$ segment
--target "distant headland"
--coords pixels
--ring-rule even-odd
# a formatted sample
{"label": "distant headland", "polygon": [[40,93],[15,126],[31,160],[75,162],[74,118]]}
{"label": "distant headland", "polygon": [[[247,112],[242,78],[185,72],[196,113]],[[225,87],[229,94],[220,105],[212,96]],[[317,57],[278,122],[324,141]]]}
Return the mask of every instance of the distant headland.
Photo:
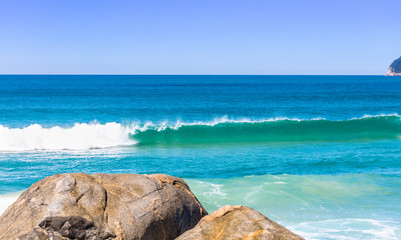
{"label": "distant headland", "polygon": [[389,67],[389,69],[386,75],[387,76],[401,76],[401,57],[397,59],[392,62],[392,63]]}

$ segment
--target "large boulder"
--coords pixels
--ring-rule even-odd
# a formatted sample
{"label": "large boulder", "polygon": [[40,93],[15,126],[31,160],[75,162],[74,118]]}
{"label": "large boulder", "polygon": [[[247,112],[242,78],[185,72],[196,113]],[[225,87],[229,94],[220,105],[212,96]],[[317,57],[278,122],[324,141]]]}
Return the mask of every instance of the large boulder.
{"label": "large boulder", "polygon": [[182,179],[161,174],[153,175],[123,174],[98,174],[90,175],[82,173],[67,173],[48,177],[34,184],[21,195],[16,202],[9,207],[0,218],[0,239],[35,239],[40,240],[55,239],[173,239],[188,230],[194,227],[203,216],[208,214]]}
{"label": "large boulder", "polygon": [[208,215],[202,218],[196,226],[192,229],[179,236],[176,240],[223,240],[246,239],[271,240],[302,240],[303,238],[297,235],[275,222],[269,219],[259,212],[249,207],[237,206],[231,206],[227,205]]}

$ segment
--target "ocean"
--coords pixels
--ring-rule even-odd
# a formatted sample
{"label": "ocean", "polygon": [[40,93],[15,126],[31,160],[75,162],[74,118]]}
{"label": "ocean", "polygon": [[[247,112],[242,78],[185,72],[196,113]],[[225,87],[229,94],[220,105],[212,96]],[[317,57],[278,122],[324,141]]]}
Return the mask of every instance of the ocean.
{"label": "ocean", "polygon": [[0,212],[4,211],[19,195],[33,183],[45,177],[62,172],[168,174],[183,178],[207,210],[211,212],[226,204],[250,206],[307,239],[398,239],[401,234],[401,115],[401,77],[367,76],[169,76],[84,75],[0,75]]}

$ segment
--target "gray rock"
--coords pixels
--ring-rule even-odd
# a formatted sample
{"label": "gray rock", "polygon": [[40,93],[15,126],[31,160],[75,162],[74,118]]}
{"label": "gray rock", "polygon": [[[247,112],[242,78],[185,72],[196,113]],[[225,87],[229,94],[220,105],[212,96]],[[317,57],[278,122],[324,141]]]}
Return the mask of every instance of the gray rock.
{"label": "gray rock", "polygon": [[34,184],[20,196],[16,202],[8,208],[0,218],[0,239],[55,239],[173,239],[196,225],[199,220],[207,213],[182,179],[160,174],[156,175],[116,174],[97,174],[91,175],[80,173],[60,174],[48,177]]}

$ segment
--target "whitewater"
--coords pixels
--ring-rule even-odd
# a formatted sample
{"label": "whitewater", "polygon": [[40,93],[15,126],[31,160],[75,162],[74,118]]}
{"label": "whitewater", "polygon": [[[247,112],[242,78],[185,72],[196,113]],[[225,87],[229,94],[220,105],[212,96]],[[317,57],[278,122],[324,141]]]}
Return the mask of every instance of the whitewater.
{"label": "whitewater", "polygon": [[125,125],[114,122],[104,124],[96,123],[77,123],[70,127],[63,128],[59,126],[44,128],[37,123],[24,128],[10,128],[0,125],[0,151],[64,150],[79,150],[139,145],[151,145],[162,144],[166,145],[179,144],[183,145],[196,144],[267,142],[273,143],[286,142],[320,141],[344,141],[394,139],[399,139],[401,135],[401,117],[396,114],[383,115],[367,116],[345,120],[332,121],[321,118],[307,120],[280,118],[257,120],[242,119],[234,120],[224,117],[210,121],[200,121],[189,123],[178,122],[171,124],[165,122],[158,124],[147,122],[143,124],[137,123]]}
{"label": "whitewater", "polygon": [[0,214],[25,190],[33,183],[45,177],[63,172],[108,173],[136,173],[143,174],[164,173],[183,178],[207,210],[211,212],[226,204],[251,206],[273,220],[308,239],[398,239],[401,234],[401,110],[401,78],[377,76],[157,76],[0,75]]}

